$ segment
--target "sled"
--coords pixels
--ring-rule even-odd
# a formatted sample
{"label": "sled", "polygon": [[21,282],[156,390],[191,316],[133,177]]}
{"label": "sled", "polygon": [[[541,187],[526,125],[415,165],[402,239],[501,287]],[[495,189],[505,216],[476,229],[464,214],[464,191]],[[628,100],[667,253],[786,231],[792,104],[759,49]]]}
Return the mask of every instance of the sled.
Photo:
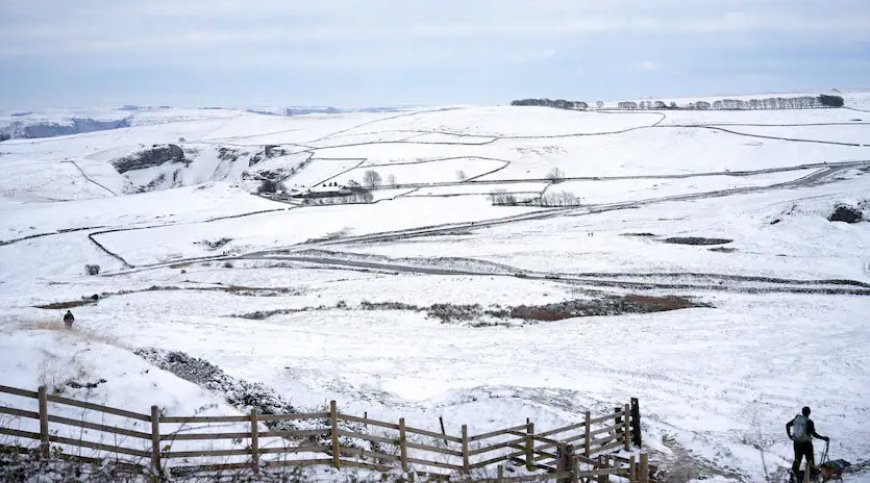
{"label": "sled", "polygon": [[828,460],[829,441],[826,441],[826,446],[821,458],[818,466],[810,471],[809,479],[805,473],[809,468],[809,464],[806,465],[807,470],[800,470],[795,474],[791,474],[791,481],[795,483],[812,482],[816,482],[820,481],[825,482],[837,480],[842,481],[843,472],[852,464],[844,459]]}

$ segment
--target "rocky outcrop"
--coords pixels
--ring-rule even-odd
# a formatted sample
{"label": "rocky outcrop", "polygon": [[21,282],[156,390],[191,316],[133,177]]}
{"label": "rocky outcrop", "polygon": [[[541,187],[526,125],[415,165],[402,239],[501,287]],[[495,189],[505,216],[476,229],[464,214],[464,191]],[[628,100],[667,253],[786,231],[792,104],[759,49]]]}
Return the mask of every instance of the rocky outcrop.
{"label": "rocky outcrop", "polygon": [[161,146],[156,145],[149,149],[115,160],[112,163],[117,171],[122,174],[128,171],[140,169],[144,169],[169,163],[183,163],[185,167],[189,166],[192,161],[185,158],[184,151],[179,146],[172,144]]}

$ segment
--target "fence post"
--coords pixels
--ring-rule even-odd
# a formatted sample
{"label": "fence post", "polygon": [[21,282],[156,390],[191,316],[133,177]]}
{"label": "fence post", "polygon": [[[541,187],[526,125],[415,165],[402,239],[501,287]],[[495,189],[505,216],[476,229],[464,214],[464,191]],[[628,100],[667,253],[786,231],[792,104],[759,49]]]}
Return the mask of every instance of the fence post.
{"label": "fence post", "polygon": [[527,422],[526,433],[527,433],[526,440],[526,469],[531,472],[534,468],[534,424],[531,422]]}
{"label": "fence post", "polygon": [[331,441],[332,439],[333,465],[336,469],[340,467],[340,448],[338,436],[337,415],[337,404],[333,399],[330,403]]}
{"label": "fence post", "polygon": [[38,389],[38,401],[40,424],[40,435],[41,439],[40,452],[42,458],[48,459],[50,455],[50,447],[48,423],[47,392],[46,386],[40,386]]}
{"label": "fence post", "polygon": [[557,464],[557,472],[568,472],[569,476],[560,478],[556,481],[563,483],[570,483],[576,479],[576,472],[574,469],[574,458],[573,453],[574,449],[573,445],[560,444],[557,448],[557,453],[558,457]]}
{"label": "fence post", "polygon": [[463,467],[463,471],[467,473],[470,469],[469,460],[469,445],[468,436],[467,425],[462,425],[462,449]]}
{"label": "fence post", "polygon": [[574,447],[569,445],[571,449],[571,483],[579,483],[579,460],[573,453]]}
{"label": "fence post", "polygon": [[637,483],[637,469],[635,465],[635,456],[631,455],[629,458],[629,483]]}
{"label": "fence post", "polygon": [[503,483],[504,473],[504,465],[499,465],[497,468],[497,483]]}
{"label": "fence post", "polygon": [[630,448],[630,415],[630,408],[629,404],[624,404],[624,426],[623,430],[624,450],[628,451]]}
{"label": "fence post", "polygon": [[591,415],[590,411],[585,411],[585,422],[584,445],[584,455],[588,458],[591,452]]}
{"label": "fence post", "polygon": [[259,475],[259,455],[258,432],[258,421],[256,408],[252,408],[250,412],[251,426],[251,448],[252,470],[255,475]]}
{"label": "fence post", "polygon": [[[568,464],[567,466],[565,444],[560,444],[556,448],[556,453],[557,457],[555,462],[557,474],[558,473],[570,470]],[[557,483],[568,483],[569,479],[562,477],[556,479]]]}
{"label": "fence post", "polygon": [[649,473],[648,458],[648,454],[644,452],[640,454],[640,477],[639,479],[641,483],[649,483]]}
{"label": "fence post", "polygon": [[615,416],[614,425],[617,429],[615,430],[613,434],[617,434],[619,431],[619,429],[622,425],[622,418],[618,414],[622,411],[622,407],[616,407],[615,409],[614,407],[614,412]]}
{"label": "fence post", "polygon": [[402,468],[403,472],[407,473],[408,471],[407,455],[406,436],[405,419],[400,417],[399,422],[399,432],[400,454]]}
{"label": "fence post", "polygon": [[[598,468],[599,469],[605,470],[609,468],[608,462],[606,455],[597,456]],[[597,483],[609,483],[610,479],[609,478],[609,474],[605,473],[597,475]]]}
{"label": "fence post", "polygon": [[151,405],[151,431],[152,449],[151,454],[152,480],[157,481],[158,476],[162,473],[161,469],[160,444],[160,408],[156,405]]}
{"label": "fence post", "polygon": [[639,400],[636,398],[631,398],[631,421],[633,437],[633,444],[637,447],[641,447],[642,443],[640,417]]}
{"label": "fence post", "polygon": [[444,424],[443,417],[439,415],[439,420],[441,432],[444,437],[444,441],[445,447],[449,446],[448,440],[446,436],[445,426]]}

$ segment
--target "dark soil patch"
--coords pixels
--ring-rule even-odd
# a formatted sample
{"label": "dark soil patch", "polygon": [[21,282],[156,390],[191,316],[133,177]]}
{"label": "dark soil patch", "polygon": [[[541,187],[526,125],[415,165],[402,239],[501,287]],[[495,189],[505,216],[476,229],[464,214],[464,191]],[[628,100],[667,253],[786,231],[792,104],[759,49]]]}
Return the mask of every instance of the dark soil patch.
{"label": "dark soil patch", "polygon": [[[711,307],[713,306],[687,297],[675,296],[658,297],[652,296],[629,295],[625,296],[609,296],[593,299],[574,300],[544,305],[522,305],[513,307],[496,305],[485,307],[478,304],[460,304],[442,303],[424,307],[396,302],[361,302],[357,310],[397,310],[419,312],[425,312],[427,317],[437,319],[444,323],[469,323],[476,328],[494,325],[503,325],[511,320],[540,322],[561,320],[576,317],[618,315],[630,313],[649,313],[695,307]],[[256,320],[261,320],[272,316],[318,310],[355,310],[342,301],[336,305],[328,307],[324,306],[251,312],[232,316]]]}
{"label": "dark soil patch", "polygon": [[828,218],[829,221],[834,222],[857,223],[863,221],[864,218],[861,210],[855,207],[843,204],[837,205],[833,213]]}
{"label": "dark soil patch", "polygon": [[666,243],[674,244],[693,245],[699,246],[716,245],[731,243],[733,240],[729,239],[719,238],[693,237],[670,237],[663,240]]}
{"label": "dark soil patch", "polygon": [[736,248],[728,247],[714,247],[716,248],[711,248],[707,250],[714,252],[727,253],[732,253],[737,251],[737,249]]}
{"label": "dark soil patch", "polygon": [[45,309],[67,309],[86,305],[95,304],[97,300],[90,299],[85,300],[80,300],[64,302],[61,302],[35,306],[36,308]]}
{"label": "dark soil patch", "polygon": [[661,297],[634,295],[616,296],[587,300],[576,300],[537,306],[520,306],[512,308],[508,314],[512,318],[541,321],[554,321],[577,317],[615,315],[630,313],[650,313],[694,307],[710,307],[710,305],[697,302],[685,297],[673,296]]}
{"label": "dark soil patch", "polygon": [[638,232],[636,233],[625,233],[621,234],[622,236],[633,237],[653,237],[656,235],[655,234],[648,232]]}

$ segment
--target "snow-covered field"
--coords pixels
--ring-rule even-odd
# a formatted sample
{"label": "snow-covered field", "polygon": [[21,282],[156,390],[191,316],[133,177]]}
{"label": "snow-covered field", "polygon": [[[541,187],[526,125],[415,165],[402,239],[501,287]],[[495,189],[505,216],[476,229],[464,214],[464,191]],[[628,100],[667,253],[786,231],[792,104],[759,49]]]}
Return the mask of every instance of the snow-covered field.
{"label": "snow-covered field", "polygon": [[[129,127],[40,139],[13,139],[0,145],[0,384],[31,388],[46,383],[68,396],[146,413],[156,403],[169,414],[241,414],[247,408],[230,404],[227,394],[206,389],[158,368],[133,351],[149,348],[180,351],[215,364],[233,378],[264,384],[301,410],[317,410],[334,398],[345,412],[392,420],[404,416],[412,425],[437,431],[441,415],[452,434],[465,422],[472,434],[534,420],[541,429],[580,420],[585,410],[601,413],[636,396],[641,403],[646,445],[671,482],[712,476],[722,481],[779,481],[791,463],[792,449],[783,426],[804,405],[811,406],[819,433],[831,436],[831,457],[850,460],[855,468],[846,481],[870,481],[870,430],[862,421],[870,409],[870,223],[827,220],[840,204],[870,217],[870,119],[865,111],[838,109],[755,111],[572,112],[542,107],[440,107],[436,108],[281,117],[238,110],[165,109],[82,113],[105,121],[130,118]],[[255,196],[261,179],[279,180],[289,190],[322,192],[363,179],[369,169],[382,175],[369,203],[320,205]],[[616,297],[685,298],[695,307],[649,313],[644,309],[561,313],[571,303],[593,308]],[[564,191],[577,197],[579,205],[546,208],[532,205],[494,206],[488,194],[502,192],[523,200]],[[62,330],[63,310],[37,307],[68,302],[77,320],[72,331]],[[513,315],[521,305],[560,314],[555,321]],[[846,107],[866,108],[870,94],[849,93]],[[49,122],[60,114],[49,112],[3,117]],[[0,404],[31,409],[26,400],[3,394]],[[555,182],[546,178],[554,167],[564,173]],[[86,265],[99,265],[100,275],[86,275]],[[92,390],[70,386],[99,382]]]}

